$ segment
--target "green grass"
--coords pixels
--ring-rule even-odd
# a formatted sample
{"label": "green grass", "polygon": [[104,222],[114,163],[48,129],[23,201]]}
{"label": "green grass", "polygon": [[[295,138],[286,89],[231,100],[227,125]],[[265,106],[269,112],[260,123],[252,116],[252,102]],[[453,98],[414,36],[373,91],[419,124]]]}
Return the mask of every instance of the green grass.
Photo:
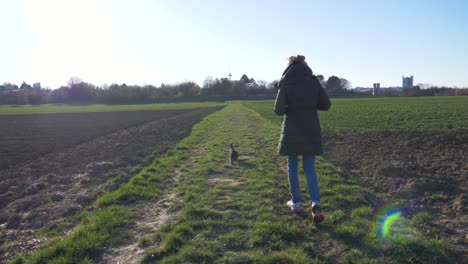
{"label": "green grass", "polygon": [[101,253],[104,245],[113,240],[117,240],[122,234],[122,227],[126,226],[134,216],[132,210],[116,206],[111,206],[98,211],[88,219],[81,224],[72,234],[64,239],[55,239],[42,249],[28,256],[21,255],[9,263],[85,263],[90,259]]}
{"label": "green grass", "polygon": [[[323,198],[322,203],[327,213],[327,221],[316,227],[308,213],[297,216],[291,214],[284,204],[289,199],[284,160],[274,155],[279,126],[244,108],[239,104],[231,104],[226,108],[214,114],[198,125],[194,135],[201,138],[202,145],[190,144],[193,148],[198,149],[198,156],[192,156],[185,169],[186,175],[175,190],[179,195],[183,195],[185,204],[177,221],[164,227],[153,236],[152,241],[144,241],[149,246],[144,262],[149,263],[331,263],[339,262],[398,263],[411,261],[422,263],[430,262],[449,263],[453,260],[445,241],[420,233],[410,220],[402,218],[392,226],[391,235],[387,239],[379,238],[375,212],[367,201],[377,195],[357,184],[332,165],[320,159],[317,164]],[[230,166],[227,162],[227,146],[228,142],[235,142],[241,155],[239,165]],[[215,178],[229,180],[231,184],[212,185]],[[307,205],[306,192],[303,188],[303,202]],[[301,187],[305,188],[305,182],[302,177]],[[439,247],[433,248],[436,243]]]}
{"label": "green grass", "polygon": [[102,104],[88,105],[60,105],[52,104],[36,106],[10,106],[0,105],[0,115],[32,114],[66,113],[95,112],[129,111],[156,110],[177,109],[181,109],[216,106],[224,105],[224,103],[205,102],[203,103],[171,103],[149,104],[121,105],[106,105]]}
{"label": "green grass", "polygon": [[[40,230],[40,234],[53,238],[51,242],[29,255],[20,255],[9,263],[90,263],[103,252],[104,247],[117,245],[132,238],[126,230],[134,222],[139,202],[160,198],[164,191],[171,183],[173,174],[178,162],[187,159],[187,153],[170,150],[151,165],[143,169],[127,183],[115,191],[106,193],[96,200],[93,212],[81,212],[79,217],[83,219],[74,232],[65,238],[57,237],[55,230]],[[121,176],[117,175],[113,180],[118,181]]]}
{"label": "green grass", "polygon": [[[350,99],[332,99],[332,108],[328,111],[320,111],[319,114],[323,131],[345,132],[386,131],[415,131],[438,130],[468,129],[468,97],[418,97],[396,98],[372,98]],[[246,106],[253,109],[258,112],[263,116],[276,123],[280,123],[282,118],[275,115],[273,111],[274,101],[265,101],[263,102],[245,102]]]}
{"label": "green grass", "polygon": [[[368,202],[378,195],[362,186],[323,159],[318,159],[317,167],[322,195],[322,204],[326,214],[326,222],[317,226],[312,222],[307,201],[304,176],[301,183],[305,213],[294,216],[285,205],[289,195],[284,158],[275,155],[280,126],[278,122],[273,122],[240,103],[230,103],[227,107],[209,116],[194,127],[190,135],[119,189],[105,194],[96,201],[95,209],[71,235],[60,241],[55,241],[30,255],[17,258],[13,263],[88,263],[101,254],[104,247],[113,245],[115,240],[125,244],[125,239],[117,239],[130,224],[138,219],[138,204],[145,202],[154,202],[165,193],[173,193],[182,200],[172,204],[170,210],[179,211],[178,218],[156,230],[148,231],[149,237],[139,238],[140,244],[146,247],[144,263],[335,263],[339,262],[356,263],[453,263],[458,260],[446,242],[418,229],[422,225],[427,225],[427,216],[422,214],[413,219],[399,218],[390,227],[389,235],[383,239],[379,234],[381,218]],[[232,166],[228,162],[228,145],[234,142],[240,154],[240,161]],[[177,171],[180,176],[177,184],[173,179]]]}

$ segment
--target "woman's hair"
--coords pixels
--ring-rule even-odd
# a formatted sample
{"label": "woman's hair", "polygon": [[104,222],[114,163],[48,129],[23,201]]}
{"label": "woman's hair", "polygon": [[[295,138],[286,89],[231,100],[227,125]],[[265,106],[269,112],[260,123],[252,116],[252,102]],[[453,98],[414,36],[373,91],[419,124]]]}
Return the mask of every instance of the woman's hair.
{"label": "woman's hair", "polygon": [[305,56],[301,55],[297,55],[293,56],[290,56],[288,59],[288,65],[290,65],[294,62],[301,62],[307,65],[307,63],[305,61]]}

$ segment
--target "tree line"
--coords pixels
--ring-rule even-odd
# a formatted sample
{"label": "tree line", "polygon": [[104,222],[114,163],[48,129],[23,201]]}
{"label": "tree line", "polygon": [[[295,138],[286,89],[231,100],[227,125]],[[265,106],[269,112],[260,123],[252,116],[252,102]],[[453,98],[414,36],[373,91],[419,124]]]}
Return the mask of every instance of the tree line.
{"label": "tree line", "polygon": [[13,84],[7,83],[0,85],[0,104],[35,104],[58,103],[141,103],[152,102],[159,98],[196,97],[207,95],[223,96],[224,95],[246,95],[273,94],[277,92],[269,86],[263,81],[258,82],[244,74],[240,80],[231,81],[226,78],[216,79],[208,76],[201,88],[197,83],[190,81],[173,84],[166,84],[162,83],[159,87],[152,85],[146,85],[142,86],[138,85],[116,84],[97,86],[77,78],[71,78],[66,86],[62,86],[56,89],[36,89],[24,82],[19,87]]}
{"label": "tree line", "polygon": [[[246,97],[253,98],[261,95],[271,99],[276,95],[278,80],[268,83],[265,81],[258,81],[243,74],[239,80],[231,80],[227,78],[214,78],[210,76],[205,79],[201,88],[197,83],[190,81],[173,84],[166,84],[162,83],[159,87],[152,85],[146,85],[142,86],[136,85],[116,84],[97,86],[77,78],[70,78],[66,86],[62,86],[56,89],[37,89],[24,82],[19,86],[9,83],[0,84],[0,104],[35,104],[58,103],[148,103],[157,101],[157,99],[167,98],[169,100],[172,98],[193,98],[197,99],[221,97],[230,97],[241,98]],[[350,83],[345,79],[332,76],[325,81],[322,75],[317,76],[324,87],[331,92],[336,91],[343,91],[350,88]]]}
{"label": "tree line", "polygon": [[[206,78],[201,86],[194,82],[190,81],[173,84],[162,84],[158,87],[151,85],[138,85],[116,84],[97,86],[77,78],[71,78],[66,86],[62,86],[56,89],[37,89],[24,82],[19,86],[9,83],[0,84],[0,104],[17,104],[21,105],[29,104],[64,103],[149,103],[164,100],[165,102],[191,100],[189,101],[223,100],[251,98],[273,99],[277,92],[278,80],[270,82],[254,80],[245,74],[238,80],[231,80],[227,78],[214,78],[210,76]],[[446,87],[425,87],[425,89],[416,86],[412,88],[405,88],[402,93],[392,94],[391,90],[386,91],[382,96],[422,96],[445,95],[468,95],[468,89],[454,89]],[[348,80],[335,76],[331,76],[326,80],[323,75],[316,75],[319,81],[331,97],[349,97],[360,96],[351,89],[351,84]]]}

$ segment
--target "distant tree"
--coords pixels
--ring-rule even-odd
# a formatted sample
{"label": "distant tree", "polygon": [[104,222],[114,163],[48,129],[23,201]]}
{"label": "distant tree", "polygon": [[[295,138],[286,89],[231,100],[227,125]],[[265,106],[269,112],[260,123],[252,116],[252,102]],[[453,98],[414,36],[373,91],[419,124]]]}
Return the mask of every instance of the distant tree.
{"label": "distant tree", "polygon": [[341,85],[342,89],[347,90],[353,89],[352,88],[352,86],[351,81],[350,83],[347,79],[343,78],[340,78],[341,82]]}
{"label": "distant tree", "polygon": [[246,74],[243,74],[240,79],[239,81],[245,84],[246,87],[251,88],[257,86],[258,86],[258,85],[253,78],[249,78]]}
{"label": "distant tree", "polygon": [[216,79],[210,76],[209,76],[207,77],[206,77],[203,83],[202,89],[200,94],[203,95],[212,95],[219,94],[219,92],[221,89],[221,84],[220,80],[216,78]]}
{"label": "distant tree", "polygon": [[456,89],[455,93],[454,94],[454,95],[459,96],[468,96],[468,88],[463,88],[459,89]]}
{"label": "distant tree", "polygon": [[421,94],[419,94],[420,88],[419,86],[414,86],[412,87],[403,88],[402,95],[405,96],[417,96]]}
{"label": "distant tree", "polygon": [[215,82],[215,81],[212,76],[207,76],[204,81],[202,87],[203,89],[208,88],[212,88],[212,87]]}
{"label": "distant tree", "polygon": [[273,90],[277,91],[278,90],[278,86],[279,80],[275,80],[271,82],[267,85],[267,88]]}
{"label": "distant tree", "polygon": [[434,86],[434,85],[427,83],[419,83],[415,85],[418,86],[422,89],[427,89]]}
{"label": "distant tree", "polygon": [[14,83],[5,82],[1,85],[0,86],[0,90],[4,89],[5,90],[17,90],[19,89],[18,85],[12,84]]}
{"label": "distant tree", "polygon": [[17,98],[16,93],[7,93],[3,94],[0,94],[0,104],[8,104],[10,105],[17,104]]}
{"label": "distant tree", "polygon": [[247,86],[245,82],[241,81],[232,81],[232,89],[231,94],[236,95],[246,95],[247,93]]}
{"label": "distant tree", "polygon": [[257,87],[258,85],[258,84],[255,80],[254,78],[250,78],[249,83],[249,85],[247,86],[253,87]]}
{"label": "distant tree", "polygon": [[244,82],[242,83],[248,84],[250,81],[249,77],[245,74],[243,74],[240,79],[239,81]]}
{"label": "distant tree", "polygon": [[20,87],[20,90],[24,90],[28,91],[32,90],[32,86],[28,84],[23,81]]}
{"label": "distant tree", "polygon": [[132,102],[147,101],[150,96],[148,89],[144,89],[138,86],[133,86],[127,85],[124,83],[120,85],[116,84],[112,84],[108,89],[100,91],[102,93],[100,96],[104,101],[113,102],[118,102],[122,103],[127,102]]}
{"label": "distant tree", "polygon": [[322,86],[322,87],[326,87],[326,83],[327,83],[325,80],[324,76],[322,75],[316,75],[317,78]]}
{"label": "distant tree", "polygon": [[326,83],[325,88],[330,91],[343,91],[351,88],[351,85],[348,80],[344,79],[345,78],[340,78],[336,76],[332,76],[330,77],[329,77]]}
{"label": "distant tree", "polygon": [[219,94],[232,94],[233,86],[231,81],[227,78],[222,78],[220,79],[220,83],[221,93]]}
{"label": "distant tree", "polygon": [[89,101],[94,98],[95,93],[95,89],[94,85],[90,84],[87,83],[76,77],[73,77],[69,79],[68,85],[70,89],[69,92],[70,100],[73,101]]}
{"label": "distant tree", "polygon": [[339,78],[335,76],[330,76],[332,77],[329,77],[326,83],[326,87],[325,88],[330,91],[334,90],[338,90],[340,86],[340,78]]}
{"label": "distant tree", "polygon": [[62,86],[59,88],[51,91],[49,95],[49,101],[53,103],[59,103],[68,102],[70,99],[70,93],[69,95],[70,88],[66,86]]}
{"label": "distant tree", "polygon": [[168,85],[162,84],[161,87],[157,88],[156,93],[155,91],[155,96],[158,97],[166,97],[175,96],[175,89],[172,89],[170,85]]}
{"label": "distant tree", "polygon": [[172,88],[176,90],[178,96],[195,96],[200,94],[201,89],[198,84],[197,84],[194,82],[185,82],[174,85]]}
{"label": "distant tree", "polygon": [[23,89],[21,89],[21,90],[16,93],[15,92],[16,98],[16,104],[21,104],[19,105],[28,104],[29,102],[28,97],[28,93],[27,90]]}
{"label": "distant tree", "polygon": [[324,81],[324,76],[319,74],[320,75],[316,75],[317,79],[321,82]]}
{"label": "distant tree", "polygon": [[28,92],[28,103],[34,105],[44,104],[47,103],[48,91],[39,89],[35,89]]}
{"label": "distant tree", "polygon": [[258,86],[260,87],[267,88],[267,82],[263,80],[258,80],[260,81],[257,81]]}

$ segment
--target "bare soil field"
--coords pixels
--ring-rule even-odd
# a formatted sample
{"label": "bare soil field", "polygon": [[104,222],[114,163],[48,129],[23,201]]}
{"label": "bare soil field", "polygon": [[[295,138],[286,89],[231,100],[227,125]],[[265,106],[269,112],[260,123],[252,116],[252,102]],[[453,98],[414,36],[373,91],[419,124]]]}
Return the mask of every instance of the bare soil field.
{"label": "bare soil field", "polygon": [[[195,109],[121,112],[0,116],[0,264],[21,252],[32,250],[45,241],[37,234],[37,230],[61,226],[64,232],[69,231],[75,223],[63,222],[67,218],[90,206],[98,194],[116,189],[131,178],[137,167],[146,165],[159,155],[175,145],[180,140],[190,134],[193,125],[201,121],[203,117],[220,109],[221,107]],[[115,181],[108,182],[108,179],[118,176]]]}
{"label": "bare soil field", "polygon": [[417,212],[426,211],[432,215],[432,224],[442,231],[440,234],[435,232],[432,236],[444,236],[450,239],[454,244],[462,247],[467,255],[466,245],[468,241],[468,194],[468,131],[464,130],[445,132],[381,132],[353,133],[340,134],[328,133],[324,135],[325,149],[325,158],[360,181],[366,186],[371,187],[385,196],[385,200],[402,204],[404,213],[410,217]]}
{"label": "bare soil field", "polygon": [[38,157],[47,153],[60,151],[66,147],[88,141],[94,138],[111,133],[113,131],[140,125],[153,120],[162,119],[192,111],[191,109],[179,109],[173,110],[113,112],[112,114],[105,112],[88,113],[46,114],[18,115],[0,115],[0,169],[4,169],[19,163]]}

